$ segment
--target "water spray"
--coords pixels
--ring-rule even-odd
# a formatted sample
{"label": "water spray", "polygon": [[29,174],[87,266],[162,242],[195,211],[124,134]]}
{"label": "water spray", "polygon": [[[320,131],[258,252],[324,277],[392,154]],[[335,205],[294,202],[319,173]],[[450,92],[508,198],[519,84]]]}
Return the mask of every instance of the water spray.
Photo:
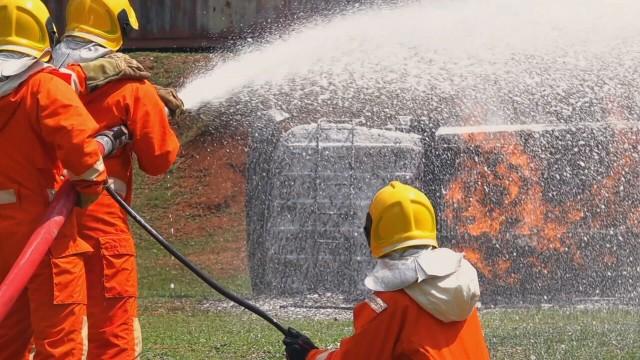
{"label": "water spray", "polygon": [[275,328],[281,333],[286,336],[289,332],[286,328],[263,310],[254,304],[235,294],[225,288],[199,268],[183,255],[168,242],[133,209],[119,196],[111,186],[107,186],[106,190],[109,194],[117,203],[139,225],[157,242],[177,260],[211,288],[227,299],[242,307],[258,316],[267,322]]}
{"label": "water spray", "polygon": [[634,119],[640,112],[635,96],[639,79],[638,63],[640,28],[636,14],[640,12],[640,2],[630,0],[610,1],[603,0],[443,1],[408,1],[398,6],[368,8],[305,24],[262,41],[250,42],[236,54],[215,61],[204,71],[195,73],[179,92],[187,108],[202,113],[203,118],[226,124],[248,121],[257,112],[276,108],[308,123],[323,119],[382,119],[393,124],[397,115],[408,116],[441,125],[549,123],[575,123],[603,121],[601,108],[615,98]]}

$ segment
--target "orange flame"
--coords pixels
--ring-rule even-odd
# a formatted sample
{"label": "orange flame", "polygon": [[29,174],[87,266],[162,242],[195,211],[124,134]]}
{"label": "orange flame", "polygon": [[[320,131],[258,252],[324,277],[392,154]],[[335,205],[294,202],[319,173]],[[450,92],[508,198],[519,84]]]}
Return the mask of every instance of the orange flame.
{"label": "orange flame", "polygon": [[[586,265],[575,236],[569,236],[569,232],[581,223],[589,230],[605,228],[614,219],[625,218],[624,225],[640,232],[640,208],[628,209],[628,213],[620,213],[618,204],[623,196],[620,187],[629,182],[628,175],[630,169],[640,169],[638,157],[630,149],[637,149],[640,141],[636,136],[624,131],[617,131],[612,153],[623,154],[613,165],[608,176],[592,186],[591,190],[564,204],[555,205],[545,202],[541,183],[542,167],[526,151],[515,133],[477,133],[464,135],[465,144],[474,150],[459,163],[465,171],[450,182],[444,198],[445,204],[444,218],[451,224],[455,224],[465,255],[486,278],[497,278],[504,283],[513,283],[519,280],[518,274],[510,273],[513,266],[508,254],[485,256],[483,249],[496,246],[495,241],[500,240],[500,235],[515,234],[539,254],[566,254],[579,268]],[[518,261],[545,274],[549,273],[550,265],[541,260],[540,255]],[[602,261],[606,264],[615,264],[618,258],[613,254],[605,254]]]}
{"label": "orange flame", "polygon": [[462,251],[466,259],[473,264],[476,268],[478,270],[487,277],[492,277],[492,269],[484,261],[480,252],[476,249],[468,248],[464,248]]}

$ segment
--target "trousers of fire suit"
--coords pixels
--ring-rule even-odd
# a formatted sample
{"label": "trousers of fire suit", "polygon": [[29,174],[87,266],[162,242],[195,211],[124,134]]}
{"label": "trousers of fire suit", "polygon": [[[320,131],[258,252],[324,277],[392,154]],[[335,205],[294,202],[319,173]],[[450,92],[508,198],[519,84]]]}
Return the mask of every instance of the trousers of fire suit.
{"label": "trousers of fire suit", "polygon": [[[135,246],[129,227],[126,214],[109,195],[105,192],[78,221],[80,235],[94,250],[85,260],[87,278],[89,342],[88,359],[132,359],[139,355],[142,341],[137,312],[137,302],[138,290]],[[109,181],[120,196],[130,203],[132,198],[133,166],[134,154],[140,168],[144,173],[155,176],[165,174],[174,162],[179,151],[179,142],[169,123],[165,108],[154,87],[148,81],[117,80],[91,92],[81,88],[81,100],[97,122],[101,132],[123,124],[128,128],[132,142],[105,160]],[[83,75],[78,67],[70,66],[71,70],[78,76],[80,84],[84,83]]]}
{"label": "trousers of fire suit", "polygon": [[[0,280],[4,279],[44,214],[55,192],[62,183],[63,168],[71,172],[74,188],[84,194],[99,195],[106,178],[98,143],[91,139],[98,127],[80,101],[64,75],[54,70],[45,69],[33,73],[8,94],[0,98],[0,193]],[[36,359],[82,359],[86,349],[86,286],[83,256],[92,249],[77,236],[76,221],[84,210],[74,209],[74,213],[63,226],[47,255],[6,317],[0,324],[0,360],[16,360],[32,355]],[[31,355],[32,343],[36,352]]]}

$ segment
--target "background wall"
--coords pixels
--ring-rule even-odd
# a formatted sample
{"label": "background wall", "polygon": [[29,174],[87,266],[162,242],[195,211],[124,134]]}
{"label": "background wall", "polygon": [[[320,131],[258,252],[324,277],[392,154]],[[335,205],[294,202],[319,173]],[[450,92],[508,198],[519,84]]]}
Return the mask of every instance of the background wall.
{"label": "background wall", "polygon": [[[220,46],[231,38],[240,37],[259,29],[272,22],[279,21],[289,23],[299,17],[315,13],[329,12],[331,8],[336,8],[366,1],[367,0],[133,0],[132,3],[136,9],[141,25],[141,30],[133,34],[127,45],[128,48],[197,48]],[[64,10],[68,0],[44,0],[53,14],[60,31],[64,30]]]}

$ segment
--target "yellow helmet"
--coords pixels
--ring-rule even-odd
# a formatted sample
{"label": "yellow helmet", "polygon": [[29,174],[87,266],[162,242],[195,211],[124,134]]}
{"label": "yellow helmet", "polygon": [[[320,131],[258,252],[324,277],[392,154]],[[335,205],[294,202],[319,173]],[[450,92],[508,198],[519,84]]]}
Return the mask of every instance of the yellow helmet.
{"label": "yellow helmet", "polygon": [[408,185],[403,184],[397,181],[393,181],[380,190],[373,199],[370,205],[364,229],[373,257],[378,258],[398,249],[416,246],[429,246],[438,247],[436,216],[435,211],[430,201],[424,193]]}
{"label": "yellow helmet", "polygon": [[0,50],[17,52],[32,56],[45,61],[50,60],[51,49],[57,40],[57,33],[49,12],[45,5],[39,0],[0,0]]}
{"label": "yellow helmet", "polygon": [[139,26],[138,20],[134,9],[128,0],[70,0],[67,5],[66,14],[67,27],[66,27],[65,36],[75,36],[93,41],[114,51],[118,51],[123,45],[124,38],[131,29],[138,30]]}

